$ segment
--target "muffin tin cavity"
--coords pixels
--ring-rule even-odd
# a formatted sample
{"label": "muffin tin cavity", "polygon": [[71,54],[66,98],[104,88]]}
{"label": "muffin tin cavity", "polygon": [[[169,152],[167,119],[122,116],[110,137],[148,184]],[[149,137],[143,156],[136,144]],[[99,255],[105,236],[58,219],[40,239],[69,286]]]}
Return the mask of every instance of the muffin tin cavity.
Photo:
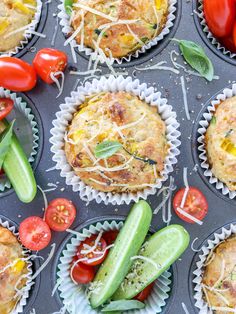
{"label": "muffin tin cavity", "polygon": [[[34,171],[35,170],[40,160],[43,144],[43,128],[41,118],[39,114],[32,101],[26,95],[22,94],[16,94],[0,88],[0,97],[9,97],[13,99],[15,104],[12,112],[8,115],[7,119],[9,122],[15,120],[15,124],[14,129],[15,133],[18,138],[27,157]],[[4,196],[9,194],[14,191],[11,187],[10,182],[4,174],[0,176],[0,198]]]}
{"label": "muffin tin cavity", "polygon": [[[92,309],[89,305],[86,298],[84,297],[85,293],[74,285],[69,276],[68,265],[73,257],[79,242],[92,234],[97,234],[102,229],[105,231],[114,230],[118,230],[123,226],[124,217],[117,216],[114,221],[114,217],[102,217],[99,219],[92,219],[74,229],[75,231],[80,232],[78,236],[69,234],[65,239],[59,248],[58,253],[54,261],[52,268],[53,277],[52,284],[53,282],[52,291],[60,281],[64,284],[58,287],[56,294],[59,308],[63,308],[66,295],[66,301],[68,304],[69,292],[74,292],[78,294],[71,300],[76,303],[84,309],[84,313],[87,314],[98,313],[98,311]],[[173,272],[173,266],[168,271],[164,272],[156,281],[153,291],[150,297],[146,302],[146,307],[143,313],[150,314],[153,309],[155,309],[155,313],[161,313],[168,308],[172,299],[174,275]],[[124,313],[133,313],[138,314],[142,311],[135,310],[137,311],[129,311]],[[150,233],[154,232],[151,228]]]}
{"label": "muffin tin cavity", "polygon": [[206,24],[206,21],[204,17],[203,8],[203,0],[194,0],[193,3],[193,15],[196,26],[199,33],[201,37],[207,46],[219,57],[223,60],[230,63],[234,65],[236,65],[236,53],[231,52],[220,43],[219,42],[209,30],[209,29]]}

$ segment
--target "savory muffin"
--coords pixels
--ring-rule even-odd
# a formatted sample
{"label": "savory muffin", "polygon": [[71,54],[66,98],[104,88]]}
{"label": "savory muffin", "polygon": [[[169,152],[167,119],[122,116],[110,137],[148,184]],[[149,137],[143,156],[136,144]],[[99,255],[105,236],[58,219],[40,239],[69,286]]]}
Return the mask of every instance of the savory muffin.
{"label": "savory muffin", "polygon": [[121,58],[136,51],[159,34],[166,24],[168,12],[168,0],[89,0],[74,0],[72,12],[71,24],[73,29],[79,33],[75,37],[78,44],[82,44],[96,50],[100,47],[107,57]]}
{"label": "savory muffin", "polygon": [[[36,4],[36,0],[0,0],[0,52],[5,52],[9,51],[13,49],[19,45],[20,41],[24,39],[25,28],[24,27],[30,24],[35,14]],[[22,29],[21,32],[17,30]]]}
{"label": "savory muffin", "polygon": [[[161,175],[168,150],[168,145],[166,137],[166,126],[157,112],[157,108],[148,105],[137,97],[123,91],[118,93],[103,92],[86,98],[83,104],[79,106],[77,112],[75,113],[65,138],[65,151],[67,160],[81,180],[97,190],[116,193],[142,190],[154,184]],[[107,158],[96,158],[96,151],[101,143],[106,144],[108,141],[121,147]]]}
{"label": "savory muffin", "polygon": [[18,292],[25,286],[26,280],[27,268],[27,264],[24,260],[21,246],[16,237],[6,228],[0,227],[0,314],[6,314],[11,313],[16,306],[21,296]]}
{"label": "savory muffin", "polygon": [[213,174],[221,181],[226,184],[231,191],[236,191],[236,96],[223,101],[217,108],[215,114],[207,130],[206,135],[206,147],[209,163],[211,165]]}
{"label": "savory muffin", "polygon": [[[234,235],[218,245],[209,257],[206,262],[206,267],[203,276],[202,285],[206,301],[211,309],[215,310],[214,313],[218,314],[227,313],[231,313],[230,309],[236,309],[236,236]],[[224,308],[227,309],[223,312],[218,308]]]}

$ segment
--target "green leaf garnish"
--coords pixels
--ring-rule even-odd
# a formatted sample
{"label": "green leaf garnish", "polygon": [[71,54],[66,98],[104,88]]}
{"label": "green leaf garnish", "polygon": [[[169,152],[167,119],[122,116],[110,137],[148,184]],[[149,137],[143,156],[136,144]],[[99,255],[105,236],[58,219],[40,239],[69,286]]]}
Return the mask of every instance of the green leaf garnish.
{"label": "green leaf garnish", "polygon": [[109,157],[113,155],[121,148],[122,148],[122,144],[116,141],[104,141],[96,146],[94,153],[96,158],[101,158],[103,159]]}
{"label": "green leaf garnish", "polygon": [[64,0],[64,6],[67,14],[70,15],[71,15],[72,12],[73,0]]}
{"label": "green leaf garnish", "polygon": [[1,170],[4,161],[9,149],[12,142],[13,128],[15,120],[13,120],[7,127],[1,135],[0,140],[0,168]]}
{"label": "green leaf garnish", "polygon": [[102,309],[101,312],[111,312],[122,311],[138,309],[143,309],[145,306],[145,304],[139,301],[135,300],[120,300],[118,301],[113,301],[111,302]]}
{"label": "green leaf garnish", "polygon": [[173,39],[179,43],[179,46],[184,58],[191,67],[201,74],[201,76],[208,80],[208,81],[212,81],[212,80],[214,76],[214,68],[212,63],[201,46],[191,41],[185,40],[181,40]]}

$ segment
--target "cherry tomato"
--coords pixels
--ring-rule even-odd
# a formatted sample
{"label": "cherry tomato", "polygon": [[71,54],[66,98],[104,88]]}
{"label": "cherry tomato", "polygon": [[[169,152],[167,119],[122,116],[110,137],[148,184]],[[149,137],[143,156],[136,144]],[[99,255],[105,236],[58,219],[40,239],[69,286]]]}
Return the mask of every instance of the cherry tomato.
{"label": "cherry tomato", "polygon": [[236,12],[235,0],[204,0],[204,13],[206,20],[208,26],[213,35],[217,37],[225,37],[231,34],[232,28],[233,25],[235,20]]}
{"label": "cherry tomato", "polygon": [[0,120],[1,120],[7,116],[12,110],[14,106],[14,103],[12,99],[10,98],[0,98]]}
{"label": "cherry tomato", "polygon": [[[87,254],[83,254],[82,250],[88,250],[88,248],[85,248],[84,245],[85,244],[89,246],[89,247],[93,247],[95,245],[95,241],[97,237],[97,235],[94,235],[82,242],[78,248],[77,253],[77,258],[80,259],[87,257],[88,259],[88,261],[82,261],[82,263],[88,265],[93,266],[101,264],[105,259],[108,253],[106,250],[107,245],[105,240],[102,237],[100,240],[97,246],[94,250],[96,253],[96,254],[93,252]],[[89,261],[89,260],[98,259],[95,261]]]}
{"label": "cherry tomato", "polygon": [[146,300],[149,296],[153,288],[154,284],[154,282],[149,285],[142,291],[136,296],[135,295],[134,299],[139,301],[142,302]]}
{"label": "cherry tomato", "polygon": [[[90,266],[84,264],[79,262],[74,267],[72,272],[72,276],[73,280],[77,282],[79,284],[87,284],[94,280],[95,275],[95,271],[94,267]],[[71,267],[73,267],[73,265],[77,260],[77,258],[75,258],[74,257],[73,262]]]}
{"label": "cherry tomato", "polygon": [[50,202],[46,210],[45,216],[45,220],[46,222],[52,230],[61,232],[64,231],[70,227],[74,221],[76,216],[76,209],[72,202],[71,201],[64,198],[57,198]]}
{"label": "cherry tomato", "polygon": [[12,91],[19,92],[28,91],[34,88],[36,84],[37,79],[35,70],[34,69],[31,65],[20,59],[12,57],[1,57],[0,60],[0,86],[1,86]]}
{"label": "cherry tomato", "polygon": [[[230,35],[230,36],[222,38],[219,40],[222,45],[226,48],[233,53],[236,53],[236,44],[235,46],[234,41],[233,34]],[[235,35],[236,37],[236,34]]]}
{"label": "cherry tomato", "polygon": [[233,37],[234,47],[234,51],[232,52],[236,52],[236,22],[234,23],[233,32]]}
{"label": "cherry tomato", "polygon": [[103,239],[106,241],[107,245],[113,244],[115,241],[119,233],[119,231],[115,230],[113,231],[105,232],[103,235]]}
{"label": "cherry tomato", "polygon": [[0,176],[1,176],[5,173],[3,169],[0,169]]}
{"label": "cherry tomato", "polygon": [[[184,206],[183,210],[187,213],[193,216],[199,220],[203,220],[203,219],[206,215],[208,211],[208,205],[207,201],[205,197],[201,191],[194,187],[190,187],[187,196]],[[180,207],[184,195],[185,189],[186,188],[181,188],[175,195],[173,201],[173,206],[176,213],[181,219],[187,222],[191,223],[195,223],[194,221],[189,218],[188,218],[183,215],[176,209]]]}
{"label": "cherry tomato", "polygon": [[[33,65],[36,71],[40,78],[48,84],[50,84],[54,83],[53,79],[51,77],[54,73],[59,72],[63,72],[65,68],[67,65],[67,59],[68,61],[67,55],[63,52],[55,49],[49,48],[42,48],[36,55],[33,61]],[[54,76],[59,79],[60,75],[60,74]]]}
{"label": "cherry tomato", "polygon": [[38,251],[44,249],[49,243],[51,239],[51,232],[49,227],[45,221],[41,218],[36,216],[31,216],[22,221],[19,228],[19,236],[22,243],[25,247],[29,249],[34,251]]}

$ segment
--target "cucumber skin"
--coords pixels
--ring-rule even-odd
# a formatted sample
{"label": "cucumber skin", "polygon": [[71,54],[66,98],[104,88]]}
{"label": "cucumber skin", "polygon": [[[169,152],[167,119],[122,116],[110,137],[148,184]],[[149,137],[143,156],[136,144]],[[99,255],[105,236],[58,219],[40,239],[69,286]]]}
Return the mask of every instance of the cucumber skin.
{"label": "cucumber skin", "polygon": [[[182,235],[182,242],[178,249],[178,253],[174,256],[171,259],[171,260],[160,269],[155,272],[155,268],[152,272],[151,276],[149,276],[149,280],[145,282],[141,281],[145,275],[137,277],[133,280],[139,282],[138,290],[134,282],[133,285],[123,285],[123,288],[120,286],[112,297],[112,301],[113,300],[132,299],[134,297],[142,291],[150,284],[154,281],[165,271],[181,256],[188,246],[189,244],[190,238],[188,233],[182,226],[178,225],[171,225],[169,226],[164,228],[160,230],[151,236],[147,242],[151,241],[153,239],[158,236],[158,234],[165,232],[166,229],[170,228],[174,229]],[[144,262],[143,266],[144,268],[147,263],[149,267],[150,270],[152,266],[149,262]],[[144,254],[144,256],[149,256]],[[140,283],[142,282],[142,286]],[[168,245],[168,241],[167,244],[165,245]]]}
{"label": "cucumber skin", "polygon": [[131,257],[137,254],[141,247],[149,230],[152,217],[152,211],[148,203],[142,200],[135,204],[132,208],[114,244],[114,246],[109,253],[106,259],[99,269],[94,281],[100,281],[104,284],[98,294],[92,294],[90,300],[91,308],[97,308],[106,302],[114,293],[120,285],[127,274],[132,264]]}
{"label": "cucumber skin", "polygon": [[[18,197],[21,201],[25,203],[29,203],[33,200],[36,195],[37,191],[37,187],[33,171],[21,146],[15,134],[13,134],[12,143],[7,154],[3,163],[3,168],[15,191]],[[6,121],[2,121],[6,127],[7,123]]]}

